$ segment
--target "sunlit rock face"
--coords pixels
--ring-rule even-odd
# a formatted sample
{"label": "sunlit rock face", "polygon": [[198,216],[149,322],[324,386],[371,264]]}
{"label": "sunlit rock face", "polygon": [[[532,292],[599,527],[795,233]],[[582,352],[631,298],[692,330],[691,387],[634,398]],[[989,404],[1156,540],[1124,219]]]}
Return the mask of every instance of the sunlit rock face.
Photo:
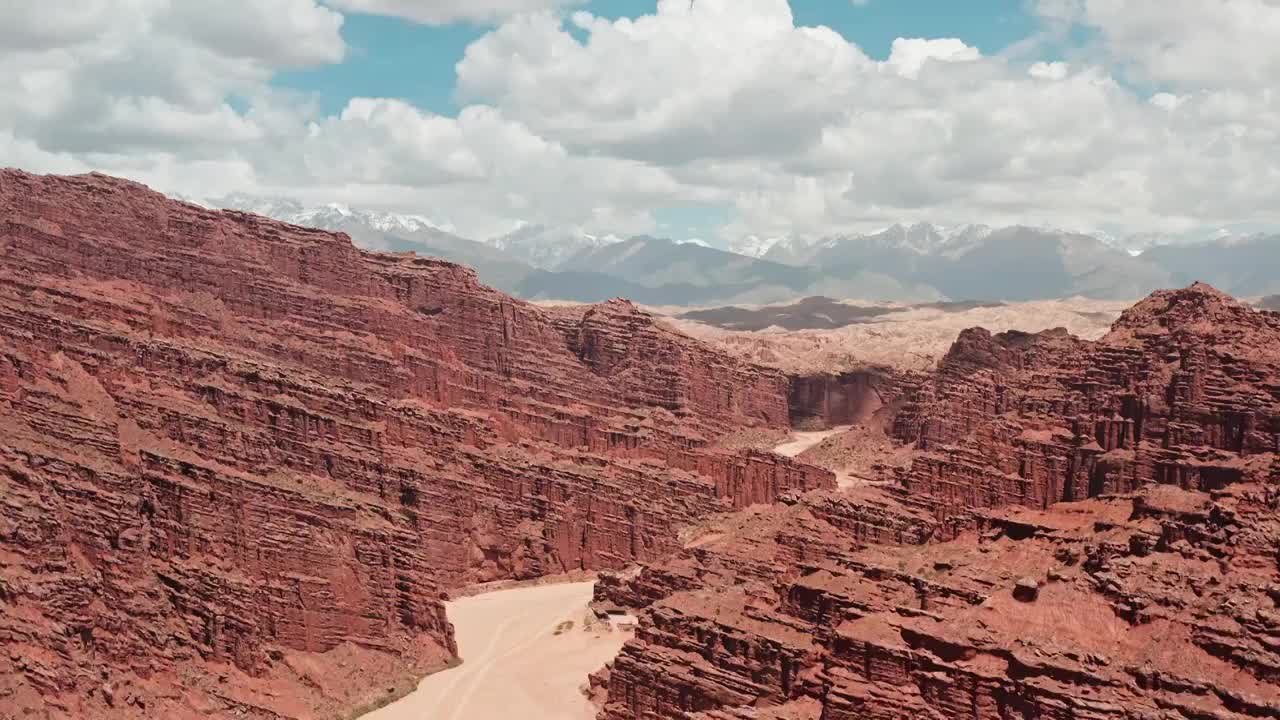
{"label": "sunlit rock face", "polygon": [[788,426],[787,377],[727,357],[662,326],[624,301],[553,314],[479,285],[472,270],[436,259],[360,251],[343,235],[179,203],[131,183],[103,176],[49,177],[0,172],[0,615],[0,706],[20,717],[342,717],[406,688],[412,679],[455,660],[453,634],[441,601],[445,591],[468,583],[620,567],[677,552],[677,529],[709,515],[835,484],[830,472],[765,453],[713,449],[719,434],[751,427],[784,429]]}
{"label": "sunlit rock face", "polygon": [[620,720],[773,718],[823,720],[926,718],[1273,718],[1280,710],[1280,397],[1280,316],[1252,309],[1203,284],[1181,290],[1157,292],[1125,312],[1106,336],[1093,343],[1060,332],[992,334],[980,329],[963,332],[934,373],[904,376],[882,422],[913,455],[905,467],[881,467],[877,483],[793,496],[783,505],[718,523],[671,560],[647,564],[638,574],[610,576],[597,586],[597,602],[641,609],[639,633],[600,682],[609,686],[602,718]]}

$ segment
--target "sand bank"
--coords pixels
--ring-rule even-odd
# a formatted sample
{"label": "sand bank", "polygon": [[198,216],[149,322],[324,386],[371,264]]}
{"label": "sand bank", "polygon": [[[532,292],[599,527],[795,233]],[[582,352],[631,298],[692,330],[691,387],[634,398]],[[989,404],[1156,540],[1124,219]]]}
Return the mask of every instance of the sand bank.
{"label": "sand bank", "polygon": [[607,629],[603,623],[584,630],[593,583],[583,582],[502,590],[448,602],[448,615],[455,627],[462,665],[424,678],[417,690],[396,703],[364,716],[363,720],[592,720],[595,710],[580,691],[589,674],[613,659],[631,633]]}

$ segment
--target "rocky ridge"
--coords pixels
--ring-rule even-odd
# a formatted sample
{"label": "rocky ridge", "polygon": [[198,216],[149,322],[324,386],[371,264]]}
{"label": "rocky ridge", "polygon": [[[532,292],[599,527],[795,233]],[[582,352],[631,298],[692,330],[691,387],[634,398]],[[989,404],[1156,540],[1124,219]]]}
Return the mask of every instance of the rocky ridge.
{"label": "rocky ridge", "polygon": [[454,660],[452,631],[440,600],[449,589],[477,582],[623,567],[676,552],[676,529],[720,512],[834,484],[831,472],[764,452],[716,450],[712,441],[729,430],[788,427],[787,378],[732,359],[669,330],[622,300],[559,316],[481,286],[471,270],[439,260],[359,251],[346,236],[172,201],[135,184],[103,176],[45,177],[4,170],[0,175],[0,619],[0,717],[168,717],[316,718],[342,716],[404,690],[414,678]]}
{"label": "rocky ridge", "polygon": [[797,492],[783,503],[703,526],[674,558],[601,580],[596,603],[636,608],[643,614],[637,636],[594,682],[607,691],[602,720],[716,719],[831,720],[925,718],[1171,719],[1280,717],[1280,316],[1253,310],[1205,285],[1156,293],[1124,313],[1104,339],[1089,343],[1057,330],[1036,334],[965,331],[935,373],[900,377],[877,420],[912,456],[904,467],[880,466],[877,478],[840,491]]}

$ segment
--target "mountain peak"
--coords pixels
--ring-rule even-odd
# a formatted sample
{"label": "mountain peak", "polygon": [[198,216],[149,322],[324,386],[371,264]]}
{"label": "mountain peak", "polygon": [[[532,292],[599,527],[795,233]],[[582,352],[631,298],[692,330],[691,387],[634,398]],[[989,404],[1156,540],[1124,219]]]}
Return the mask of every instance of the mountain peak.
{"label": "mountain peak", "polygon": [[729,251],[741,255],[753,258],[763,258],[776,248],[785,249],[790,249],[796,241],[794,238],[781,236],[762,236],[753,234],[740,237],[730,242],[728,246]]}
{"label": "mountain peak", "polygon": [[1113,326],[1109,337],[1119,337],[1134,334],[1146,334],[1177,332],[1189,332],[1197,334],[1213,334],[1242,326],[1251,326],[1257,323],[1258,314],[1251,308],[1204,282],[1196,282],[1186,288],[1165,290],[1158,290],[1123,312]]}
{"label": "mountain peak", "polygon": [[523,223],[506,234],[489,240],[487,244],[535,267],[550,270],[555,269],[580,252],[622,242],[623,239],[614,234],[592,234],[574,228],[550,227],[539,224]]}
{"label": "mountain peak", "polygon": [[387,233],[452,232],[454,227],[450,223],[439,222],[421,215],[356,209],[344,203],[334,201],[309,207],[293,199],[250,195],[243,193],[234,193],[225,197],[209,201],[211,206],[248,212],[297,225],[330,230],[345,230],[349,224],[362,225],[377,231]]}

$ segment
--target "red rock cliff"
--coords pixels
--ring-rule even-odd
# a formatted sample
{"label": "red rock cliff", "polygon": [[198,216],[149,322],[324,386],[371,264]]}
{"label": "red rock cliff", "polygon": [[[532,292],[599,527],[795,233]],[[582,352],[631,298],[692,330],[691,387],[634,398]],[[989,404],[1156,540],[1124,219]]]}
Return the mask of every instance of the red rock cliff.
{"label": "red rock cliff", "polygon": [[1206,286],[1156,293],[1124,314],[1106,338],[1090,344],[1055,330],[1035,335],[965,331],[935,374],[906,387],[893,431],[916,448],[909,469],[883,472],[886,483],[797,495],[778,507],[720,522],[670,560],[648,564],[635,576],[609,576],[596,587],[598,601],[643,609],[640,629],[607,674],[606,720],[774,718],[792,720],[1004,719],[1280,718],[1280,322],[1274,314],[1256,312]]}
{"label": "red rock cliff", "polygon": [[780,374],[734,361],[664,328],[626,304],[606,304],[574,318],[554,315],[486,288],[465,268],[433,259],[361,252],[346,237],[174,202],[135,184],[102,176],[47,177],[0,171],[0,630],[0,717],[204,717],[303,718],[341,715],[452,659],[453,637],[441,601],[444,591],[470,582],[623,566],[674,552],[675,528],[716,512],[834,483],[831,473],[770,455],[719,451],[708,446],[721,431],[754,425],[786,426],[786,381]]}

